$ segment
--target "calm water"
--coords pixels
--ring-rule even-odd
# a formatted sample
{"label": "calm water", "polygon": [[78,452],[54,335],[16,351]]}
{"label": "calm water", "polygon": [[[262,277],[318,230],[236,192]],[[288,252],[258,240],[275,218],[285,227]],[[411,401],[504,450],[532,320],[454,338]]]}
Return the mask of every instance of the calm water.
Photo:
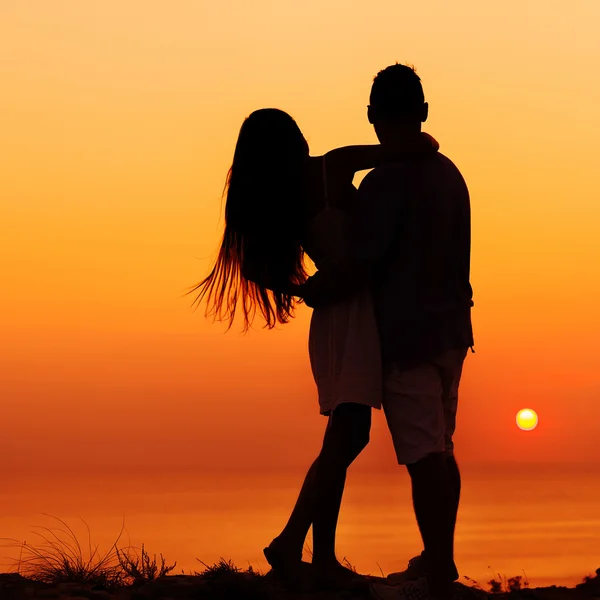
{"label": "calm water", "polygon": [[[303,473],[296,468],[293,473],[255,476],[235,474],[186,473],[122,475],[7,476],[0,498],[0,537],[12,538],[32,544],[40,543],[38,526],[55,527],[61,525],[41,513],[47,513],[64,519],[87,548],[87,532],[81,518],[90,525],[92,545],[106,551],[118,536],[124,518],[126,530],[120,540],[120,546],[144,544],[149,554],[163,554],[169,563],[177,560],[176,572],[203,568],[196,558],[209,564],[225,556],[241,566],[249,565],[268,570],[260,549],[278,533],[294,501]],[[456,538],[457,563],[461,573],[484,584],[497,573],[510,577],[525,572],[532,585],[573,585],[600,566],[600,471],[583,468],[554,470],[524,466],[514,467],[463,467],[463,497]],[[412,509],[408,481],[402,469],[388,474],[350,473],[339,526],[338,557],[346,557],[362,572],[385,573],[402,568],[407,560],[422,548]],[[19,551],[7,546],[2,553],[4,568]]]}

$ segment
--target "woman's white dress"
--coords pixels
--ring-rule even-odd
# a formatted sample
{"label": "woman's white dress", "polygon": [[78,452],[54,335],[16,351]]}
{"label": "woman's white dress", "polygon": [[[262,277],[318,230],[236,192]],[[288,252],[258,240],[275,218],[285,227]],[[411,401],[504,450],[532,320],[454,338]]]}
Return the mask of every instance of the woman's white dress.
{"label": "woman's white dress", "polygon": [[[340,403],[350,402],[368,405],[374,408],[381,408],[382,390],[382,374],[380,342],[370,292],[366,288],[352,297],[336,304],[315,308],[312,315],[309,336],[309,353],[312,371],[318,390],[320,413],[328,416]],[[325,194],[325,208],[312,219],[307,226],[304,248],[317,267],[325,263],[334,262],[343,256],[346,247],[347,213],[329,205]],[[326,183],[325,169],[322,177]]]}

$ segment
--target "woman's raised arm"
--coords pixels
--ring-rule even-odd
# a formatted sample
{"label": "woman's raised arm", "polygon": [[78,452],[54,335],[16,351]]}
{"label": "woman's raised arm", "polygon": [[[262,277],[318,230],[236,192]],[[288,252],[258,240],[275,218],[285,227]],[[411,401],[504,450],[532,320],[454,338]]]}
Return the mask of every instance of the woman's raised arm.
{"label": "woman's raised arm", "polygon": [[385,163],[434,152],[439,149],[439,145],[435,139],[428,134],[422,133],[416,141],[394,144],[355,145],[342,147],[331,150],[324,155],[327,177],[329,179],[339,181],[353,178],[355,173],[359,171],[374,168]]}

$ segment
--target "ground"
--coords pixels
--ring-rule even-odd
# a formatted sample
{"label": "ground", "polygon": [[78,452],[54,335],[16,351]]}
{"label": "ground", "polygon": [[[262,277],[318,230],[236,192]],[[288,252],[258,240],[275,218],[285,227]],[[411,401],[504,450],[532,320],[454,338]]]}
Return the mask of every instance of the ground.
{"label": "ground", "polygon": [[[35,598],[43,598],[55,600],[246,600],[350,600],[365,600],[369,599],[368,584],[347,591],[290,590],[282,586],[271,572],[263,575],[248,571],[240,572],[230,571],[208,572],[196,575],[167,575],[146,583],[107,589],[100,585],[73,583],[61,583],[49,584],[27,579],[15,573],[0,574],[0,600],[27,600]],[[600,598],[600,568],[595,577],[573,588],[560,587],[538,588],[492,594],[476,588],[457,583],[458,597],[462,600],[502,600],[509,597],[513,600],[587,600]]]}

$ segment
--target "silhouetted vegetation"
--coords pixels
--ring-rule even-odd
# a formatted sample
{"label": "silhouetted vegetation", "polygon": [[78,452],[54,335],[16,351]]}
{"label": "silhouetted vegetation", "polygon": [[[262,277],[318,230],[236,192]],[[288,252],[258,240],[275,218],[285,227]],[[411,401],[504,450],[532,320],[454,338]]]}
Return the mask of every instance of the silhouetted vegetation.
{"label": "silhouetted vegetation", "polygon": [[176,562],[170,566],[166,566],[164,557],[161,553],[161,563],[159,567],[156,562],[156,554],[151,561],[149,556],[145,551],[144,544],[141,545],[141,556],[132,557],[130,553],[116,549],[116,552],[120,567],[126,578],[134,585],[140,585],[167,575],[176,567]]}
{"label": "silhouetted vegetation", "polygon": [[19,558],[16,562],[16,572],[29,580],[50,584],[68,583],[91,584],[109,589],[129,585],[140,585],[168,574],[175,568],[176,563],[168,567],[162,554],[160,566],[156,561],[156,554],[151,560],[142,543],[141,555],[138,555],[135,547],[129,546],[119,549],[117,545],[123,533],[123,526],[117,538],[108,551],[103,555],[98,552],[98,545],[92,549],[90,528],[83,520],[88,532],[87,555],[72,529],[63,520],[56,517],[50,517],[63,524],[62,528],[39,527],[43,532],[32,532],[42,540],[39,546],[13,540],[9,540],[14,545],[20,546]]}
{"label": "silhouetted vegetation", "polygon": [[43,532],[32,532],[42,540],[38,546],[26,543],[10,540],[21,547],[17,567],[17,573],[28,579],[45,583],[78,583],[100,585],[108,588],[124,584],[124,573],[118,562],[116,551],[116,545],[122,534],[122,530],[117,539],[106,554],[100,556],[97,545],[92,551],[90,531],[86,523],[88,534],[88,556],[86,557],[80,543],[70,527],[59,518],[51,517],[63,524],[64,528],[39,527]]}
{"label": "silhouetted vegetation", "polygon": [[[52,585],[69,583],[94,586],[98,589],[112,590],[124,587],[137,588],[149,584],[156,590],[147,597],[159,597],[178,580],[177,576],[166,577],[175,569],[177,563],[168,566],[162,554],[158,563],[156,555],[151,558],[142,543],[140,555],[132,545],[120,549],[117,545],[123,533],[123,528],[109,550],[104,554],[99,553],[97,546],[92,548],[90,530],[88,524],[87,554],[70,527],[60,519],[52,517],[62,524],[62,528],[41,527],[42,533],[33,532],[41,538],[41,544],[37,546],[12,540],[14,546],[20,547],[19,557],[15,562],[16,574],[27,580]],[[195,580],[190,585],[190,591],[201,589],[203,598],[211,600],[224,600],[232,598],[243,598],[247,600],[278,599],[285,597],[285,593],[274,578],[255,569],[250,565],[244,570],[236,566],[232,561],[223,558],[211,565],[196,559],[205,568],[187,574]],[[485,590],[474,580],[467,576],[463,577],[468,585],[462,589],[478,590],[476,594],[517,594],[529,588],[528,576],[523,571],[523,576],[508,577],[499,575],[486,583],[489,591]],[[577,588],[600,595],[600,568],[595,575],[586,576]],[[345,557],[342,564],[356,572],[356,568]]]}

